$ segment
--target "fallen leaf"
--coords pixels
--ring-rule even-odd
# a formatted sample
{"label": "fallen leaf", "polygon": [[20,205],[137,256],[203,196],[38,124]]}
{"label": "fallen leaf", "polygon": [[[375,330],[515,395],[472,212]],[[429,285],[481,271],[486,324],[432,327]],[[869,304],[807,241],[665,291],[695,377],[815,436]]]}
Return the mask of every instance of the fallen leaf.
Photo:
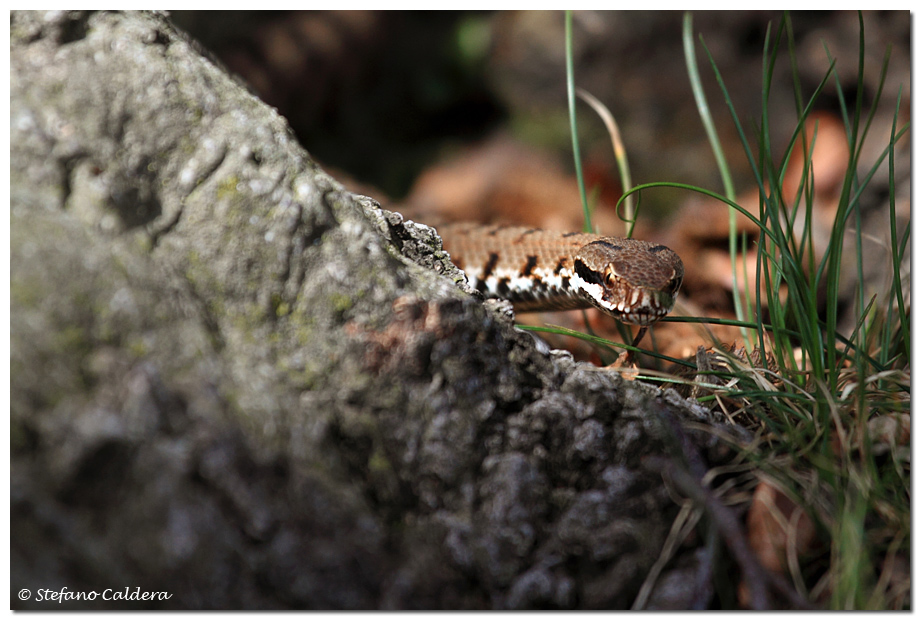
{"label": "fallen leaf", "polygon": [[[790,498],[780,489],[769,481],[761,481],[754,493],[753,501],[747,516],[748,541],[752,549],[764,568],[775,573],[783,572],[815,543],[816,531],[813,523],[802,507]],[[747,586],[743,582],[738,589],[739,602],[746,607],[748,602]]]}

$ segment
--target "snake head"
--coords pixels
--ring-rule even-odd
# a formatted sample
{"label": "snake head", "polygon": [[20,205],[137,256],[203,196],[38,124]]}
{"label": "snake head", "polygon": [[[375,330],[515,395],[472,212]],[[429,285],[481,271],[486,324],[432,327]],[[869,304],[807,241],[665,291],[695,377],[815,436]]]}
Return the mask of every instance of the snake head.
{"label": "snake head", "polygon": [[645,326],[652,324],[663,317],[672,309],[684,275],[683,263],[675,252],[664,246],[643,241],[606,238],[587,244],[579,250],[575,258],[572,285],[596,307],[623,322]]}

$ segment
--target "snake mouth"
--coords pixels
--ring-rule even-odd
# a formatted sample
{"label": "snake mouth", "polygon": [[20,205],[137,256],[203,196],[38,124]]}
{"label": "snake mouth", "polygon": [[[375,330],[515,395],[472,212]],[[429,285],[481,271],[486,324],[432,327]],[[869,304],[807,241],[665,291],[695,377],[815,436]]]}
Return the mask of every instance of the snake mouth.
{"label": "snake mouth", "polygon": [[643,326],[647,326],[656,322],[668,314],[666,310],[657,308],[634,308],[623,311],[615,310],[606,310],[621,322]]}
{"label": "snake mouth", "polygon": [[664,292],[642,287],[630,286],[620,279],[614,279],[613,286],[606,286],[594,279],[587,280],[576,274],[572,281],[573,286],[595,307],[624,323],[646,326],[653,324],[668,314],[674,303],[674,296],[668,291]]}
{"label": "snake mouth", "polygon": [[596,300],[595,306],[613,316],[618,320],[625,323],[646,326],[653,324],[668,314],[670,307],[661,305],[660,300],[654,292],[646,291],[637,291],[637,302],[632,304],[620,303],[615,305],[606,299]]}

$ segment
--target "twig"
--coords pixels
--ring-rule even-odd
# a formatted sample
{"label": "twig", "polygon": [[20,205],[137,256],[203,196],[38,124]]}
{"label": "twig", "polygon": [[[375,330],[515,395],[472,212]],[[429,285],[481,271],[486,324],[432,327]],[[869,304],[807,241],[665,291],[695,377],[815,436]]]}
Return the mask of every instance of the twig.
{"label": "twig", "polygon": [[676,440],[686,465],[681,467],[677,460],[660,457],[650,457],[645,460],[647,466],[667,476],[679,491],[705,508],[707,512],[721,534],[729,550],[741,568],[751,596],[751,608],[755,610],[769,609],[768,587],[781,595],[793,606],[800,609],[817,609],[814,605],[805,599],[779,575],[764,569],[748,544],[744,530],[735,514],[721,502],[702,481],[707,469],[701,455],[670,411],[664,408],[658,414]]}

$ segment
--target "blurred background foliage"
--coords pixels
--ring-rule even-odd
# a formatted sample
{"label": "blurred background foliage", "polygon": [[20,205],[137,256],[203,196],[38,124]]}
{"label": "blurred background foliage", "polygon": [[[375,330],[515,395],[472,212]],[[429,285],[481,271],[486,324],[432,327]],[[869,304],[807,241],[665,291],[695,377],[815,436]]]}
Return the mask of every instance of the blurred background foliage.
{"label": "blurred background foliage", "polygon": [[[377,199],[403,200],[421,171],[436,161],[499,132],[510,133],[515,140],[550,153],[571,169],[571,143],[566,115],[563,12],[367,11],[265,12],[174,11],[171,16],[288,119],[301,142],[324,166],[376,191]],[[576,84],[605,102],[619,121],[636,183],[666,180],[719,188],[718,176],[692,98],[681,46],[681,11],[586,12],[574,13]],[[705,11],[694,15],[694,26],[715,59],[741,115],[753,129],[761,99],[762,51],[769,23],[776,29],[783,14],[775,11]],[[817,86],[829,65],[828,53],[835,57],[847,99],[855,97],[859,22],[855,12],[792,12],[797,62],[805,93]],[[909,118],[910,23],[908,11],[866,12],[867,93],[872,93],[887,45],[892,45],[892,59],[880,115],[891,117],[900,83],[907,87],[901,102],[903,119]],[[587,105],[579,104],[581,143],[587,162],[586,180],[602,191],[618,191],[609,137]],[[771,90],[772,131],[780,138],[790,135],[796,120],[789,63],[779,64]],[[731,139],[734,130],[701,47],[699,51],[704,82],[720,135]],[[727,139],[728,157],[736,173],[748,169],[737,140]],[[829,88],[817,109],[837,112],[837,94]],[[673,202],[665,191],[648,195],[648,205]]]}

